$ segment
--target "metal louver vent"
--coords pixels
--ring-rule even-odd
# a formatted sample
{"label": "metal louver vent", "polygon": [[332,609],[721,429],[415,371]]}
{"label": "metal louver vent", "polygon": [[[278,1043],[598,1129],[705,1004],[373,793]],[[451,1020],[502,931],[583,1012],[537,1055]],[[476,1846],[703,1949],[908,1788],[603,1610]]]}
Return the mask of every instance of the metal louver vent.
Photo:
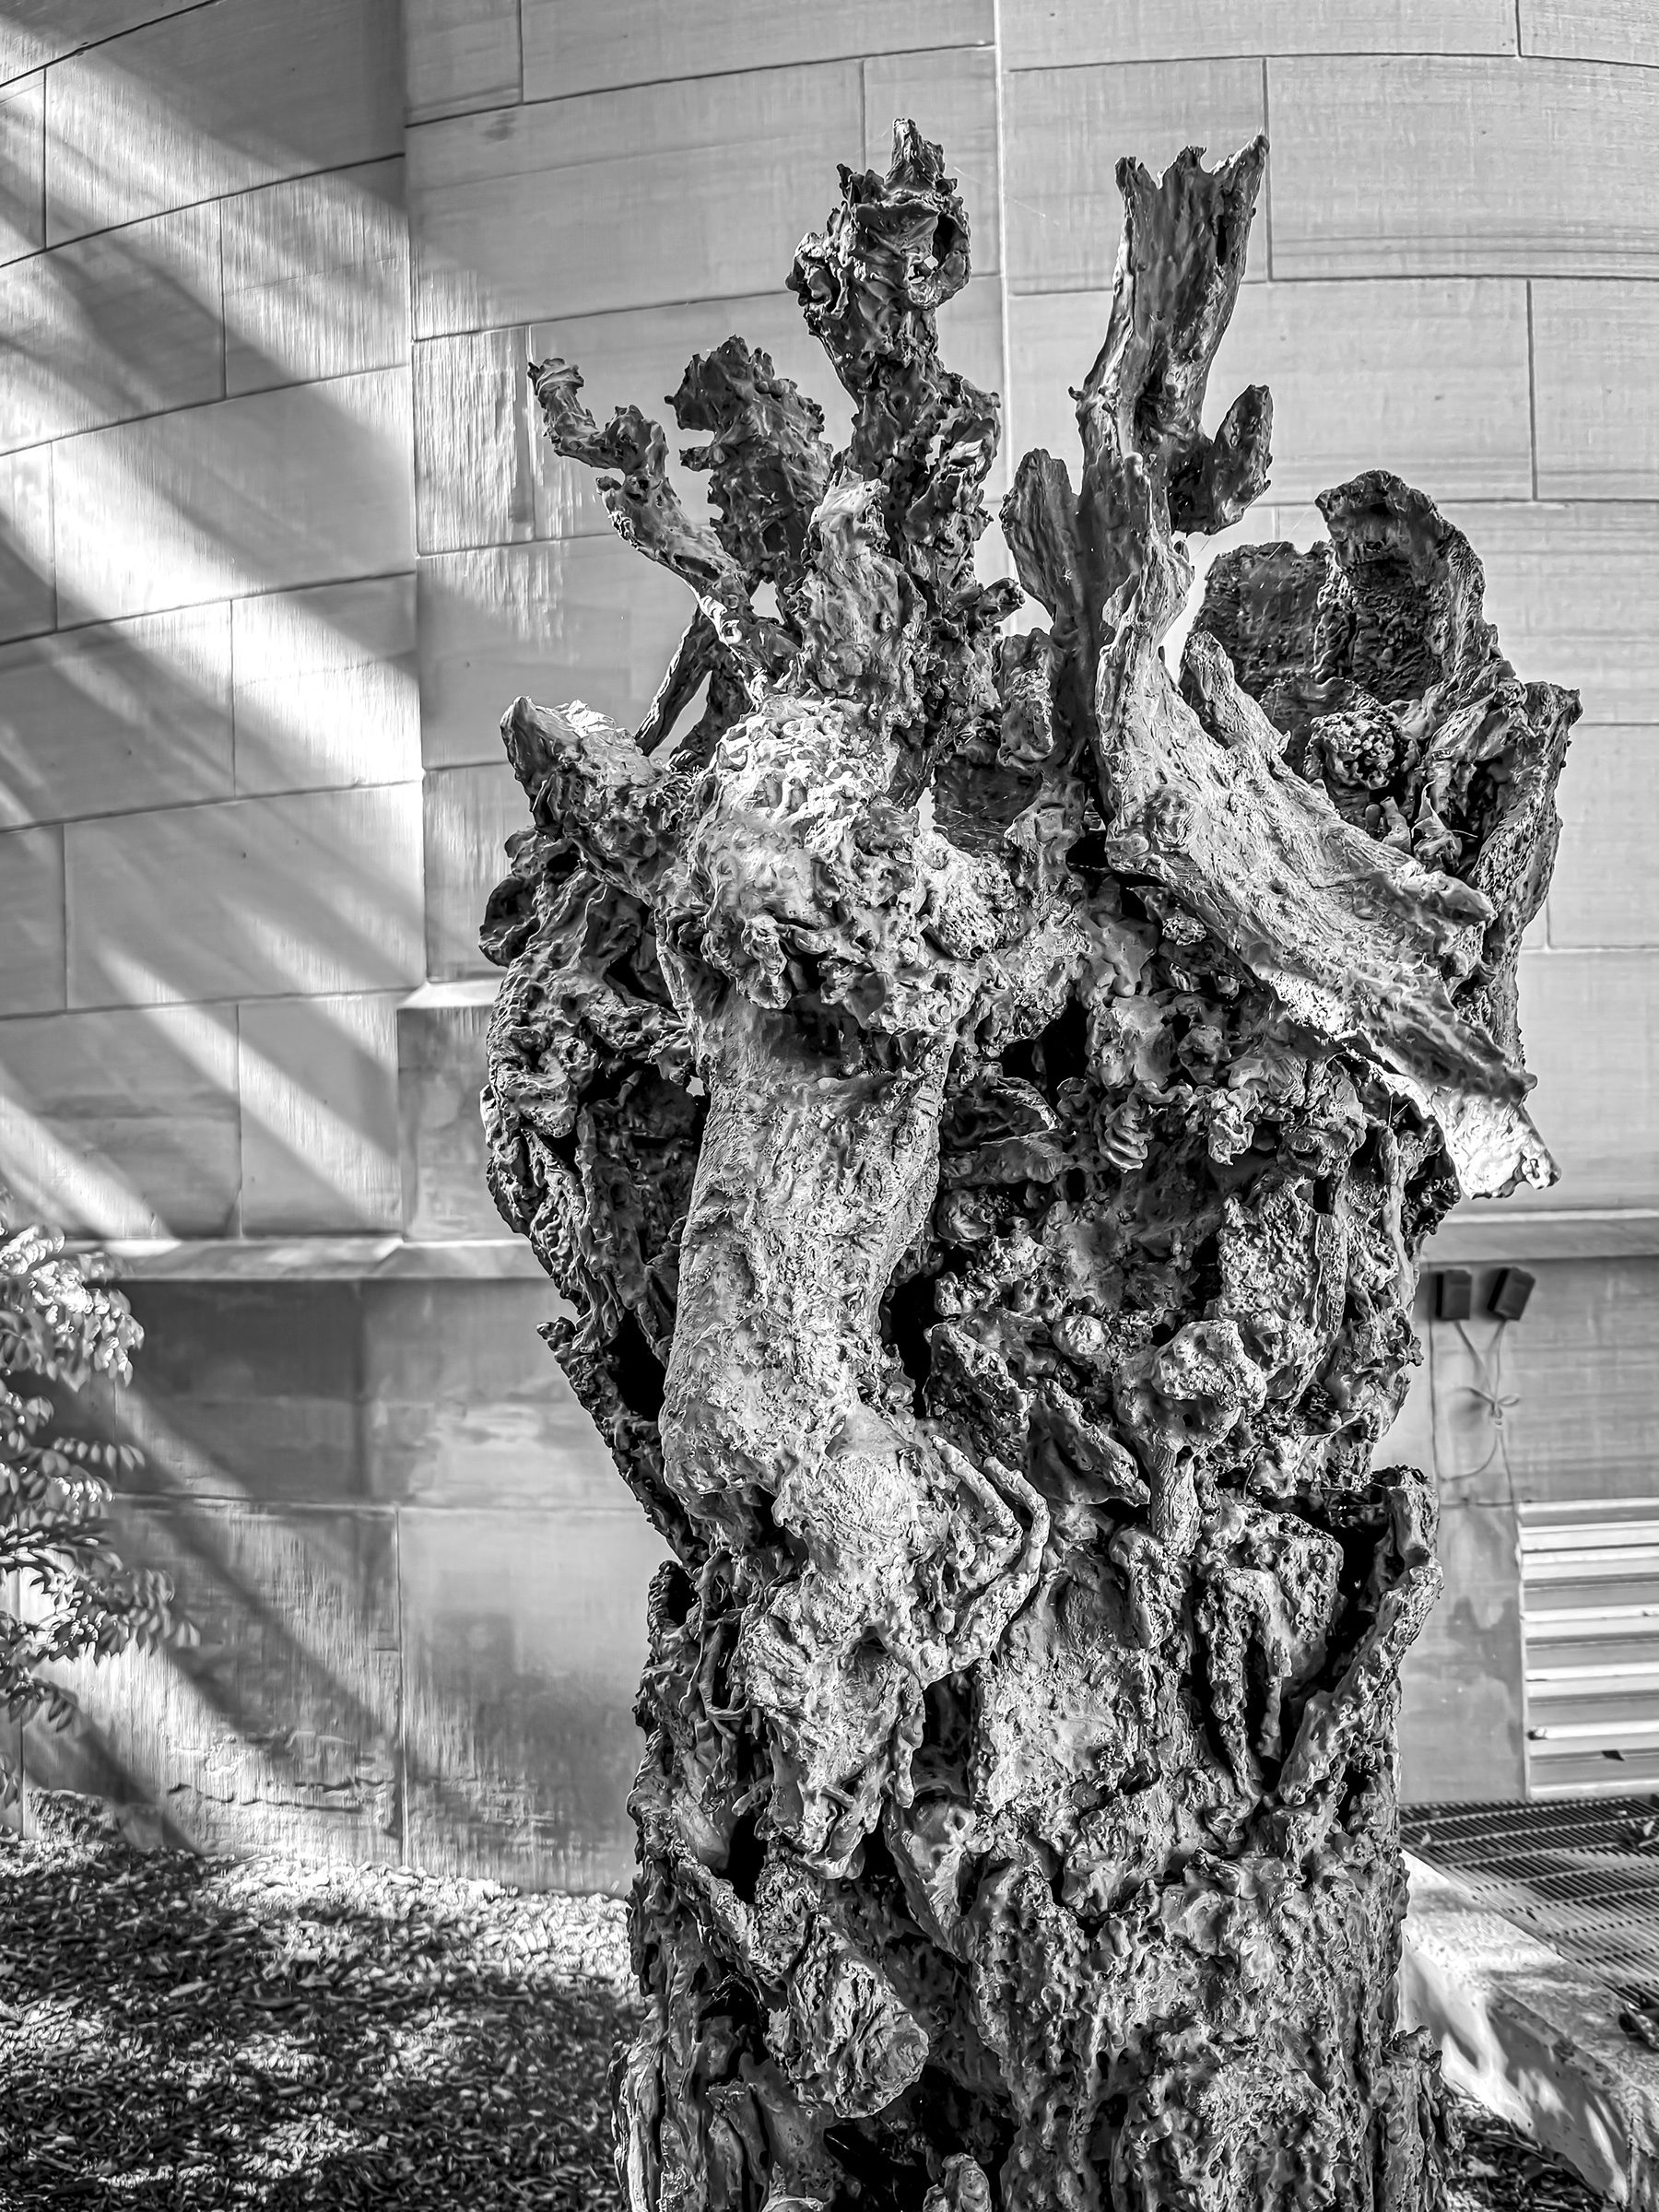
{"label": "metal louver vent", "polygon": [[1527,1792],[1533,1800],[1626,1794],[1659,1786],[1659,1498],[1519,1506],[1522,1613],[1527,1730]]}

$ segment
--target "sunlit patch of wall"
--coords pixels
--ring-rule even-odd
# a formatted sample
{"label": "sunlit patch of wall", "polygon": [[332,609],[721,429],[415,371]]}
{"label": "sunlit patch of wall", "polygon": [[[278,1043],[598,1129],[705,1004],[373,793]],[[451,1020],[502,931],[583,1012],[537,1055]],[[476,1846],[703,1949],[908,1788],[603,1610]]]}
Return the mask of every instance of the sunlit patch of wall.
{"label": "sunlit patch of wall", "polygon": [[403,206],[401,52],[395,0],[227,0],[180,7],[83,4],[0,12],[0,201],[10,253],[0,271],[0,888],[7,951],[0,961],[0,1170],[65,1226],[109,1235],[218,1235],[395,1228],[399,1215],[394,1006],[424,975],[406,217]]}
{"label": "sunlit patch of wall", "polygon": [[149,1337],[131,1390],[99,1394],[72,1418],[138,1445],[145,1465],[123,1488],[116,1532],[125,1551],[170,1572],[199,1641],[73,1673],[87,1716],[66,1737],[30,1728],[29,1766],[36,1778],[103,1794],[135,1832],[222,1849],[276,1848],[317,1859],[404,1862],[541,1887],[625,1888],[633,1860],[626,1802],[640,1752],[630,1715],[641,1660],[643,1586],[665,1549],[620,1489],[607,1453],[535,1331],[549,1302],[537,1280],[350,1274],[253,1277],[227,1261],[220,1273],[133,1282],[129,1291]]}
{"label": "sunlit patch of wall", "polygon": [[[996,92],[991,0],[900,0],[884,7],[577,6],[415,3],[406,11],[422,735],[427,777],[429,963],[434,978],[479,974],[476,920],[524,805],[505,766],[495,725],[515,690],[585,699],[627,721],[641,717],[691,607],[686,588],[618,543],[588,472],[551,456],[539,434],[523,371],[526,359],[558,352],[580,364],[595,413],[631,400],[673,427],[666,402],[691,355],[741,332],[824,406],[831,438],[844,441],[849,406],[783,283],[799,237],[829,212],[839,161],[888,160],[893,115],[909,112],[949,147],[971,211],[975,282],[940,318],[949,359],[987,389],[1006,389]],[[981,556],[984,573],[999,573],[1006,558],[994,528]],[[699,478],[680,478],[700,508]]]}

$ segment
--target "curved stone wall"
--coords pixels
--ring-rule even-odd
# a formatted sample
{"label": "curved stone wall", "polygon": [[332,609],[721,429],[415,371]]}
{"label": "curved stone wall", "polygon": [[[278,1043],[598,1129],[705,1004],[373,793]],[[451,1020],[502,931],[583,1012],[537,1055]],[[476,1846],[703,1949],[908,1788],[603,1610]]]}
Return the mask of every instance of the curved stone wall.
{"label": "curved stone wall", "polygon": [[[1523,959],[1524,1014],[1539,1117],[1565,1171],[1557,1190],[1490,1208],[1441,1240],[1447,1259],[1532,1263],[1541,1288],[1508,1348],[1506,1449],[1500,1453],[1464,1340],[1422,1316],[1430,1358],[1398,1444],[1441,1474],[1449,1593],[1411,1666],[1406,1734],[1408,1788],[1418,1795],[1518,1795],[1528,1783],[1516,1501],[1652,1490],[1638,1364],[1652,1371],[1659,1284],[1659,881],[1648,861],[1659,818],[1659,649],[1649,612],[1659,580],[1659,439],[1650,401],[1659,345],[1659,19],[1631,0],[958,0],[821,8],[795,0],[662,7],[646,0],[485,0],[459,26],[443,0],[423,0],[408,16],[429,920],[439,972],[477,973],[473,931],[499,842],[523,805],[496,751],[495,714],[519,685],[638,714],[684,615],[683,594],[613,542],[587,488],[539,447],[518,367],[529,349],[579,359],[596,402],[659,406],[690,350],[742,328],[833,411],[834,390],[779,287],[796,237],[828,207],[836,160],[882,158],[892,116],[911,112],[959,165],[975,226],[977,281],[942,321],[964,369],[1006,394],[1009,446],[1074,451],[1067,395],[1099,343],[1120,218],[1112,167],[1125,150],[1159,166],[1189,139],[1218,151],[1265,127],[1274,150],[1248,282],[1211,387],[1221,403],[1246,381],[1267,381],[1277,398],[1276,479],[1250,535],[1318,535],[1314,492],[1379,461],[1424,486],[1468,532],[1488,567],[1489,608],[1523,673],[1578,685],[1586,709],[1562,791],[1565,838],[1551,898]],[[1640,1727],[1621,1764],[1603,1760],[1634,1710],[1615,1698],[1579,1758],[1550,1767],[1571,1786],[1633,1785],[1650,1763]]]}
{"label": "curved stone wall", "polygon": [[396,1226],[395,1005],[424,975],[403,95],[397,0],[50,0],[0,10],[0,1170],[24,1198],[67,1225],[117,1237],[273,1235]]}
{"label": "curved stone wall", "polygon": [[517,805],[495,755],[498,704],[522,680],[630,714],[642,709],[681,616],[684,593],[633,565],[570,469],[539,451],[518,370],[527,347],[580,359],[596,399],[659,406],[690,350],[742,327],[828,404],[835,391],[780,287],[796,236],[826,208],[837,159],[882,158],[892,116],[910,112],[959,165],[975,226],[976,284],[945,319],[963,368],[1006,393],[1010,447],[1073,445],[1066,391],[1093,355],[1119,227],[1112,162],[1124,150],[1159,166],[1187,139],[1222,148],[1265,126],[1273,145],[1266,212],[1214,389],[1262,378],[1275,389],[1277,470],[1250,534],[1315,535],[1314,491],[1379,460],[1427,488],[1469,532],[1488,566],[1490,606],[1522,670],[1579,685],[1586,712],[1565,788],[1566,841],[1548,913],[1527,954],[1524,992],[1539,1109],[1566,1170],[1548,1204],[1571,1211],[1659,1202],[1659,1118],[1650,1036],[1659,1015],[1659,894],[1647,862],[1658,806],[1645,763],[1659,712],[1659,658],[1648,613],[1659,574],[1659,444],[1649,397],[1659,330],[1659,22],[1631,0],[913,0],[827,10],[799,0],[660,7],[652,0],[481,0],[465,13],[423,0],[408,13],[424,737],[428,774],[429,901],[437,972],[478,972],[472,934],[489,851]]}
{"label": "curved stone wall", "polygon": [[[45,1211],[105,1236],[199,1239],[141,1292],[156,1347],[133,1418],[153,1469],[132,1510],[137,1548],[179,1564],[226,1639],[203,1687],[147,1660],[93,1685],[95,1739],[65,1771],[167,1802],[200,1833],[581,1883],[621,1879],[641,1583],[637,1522],[533,1334],[541,1285],[496,1281],[475,1118],[486,972],[475,929],[522,803],[495,732],[515,690],[641,713],[688,612],[684,591],[617,543],[585,478],[545,453],[522,375],[532,350],[578,359],[594,403],[662,408],[689,354],[742,329],[844,421],[838,393],[782,285],[797,238],[830,207],[839,160],[882,161],[897,113],[945,142],[974,213],[976,282],[942,319],[956,361],[1007,398],[1008,446],[1073,450],[1066,393],[1094,352],[1119,225],[1112,162],[1270,133],[1269,190],[1215,392],[1266,380],[1277,402],[1276,482],[1250,531],[1311,535],[1314,491],[1379,460],[1423,485],[1470,533],[1516,664],[1583,688],[1554,892],[1522,963],[1538,1114],[1566,1170],[1555,1193],[1451,1229],[1444,1256],[1535,1265],[1540,1288],[1509,1343],[1502,1454],[1462,1340],[1437,1326],[1400,1450],[1441,1471],[1450,1592],[1413,1664],[1406,1779],[1418,1795],[1516,1795],[1526,1783],[1516,1503],[1652,1493],[1651,1384],[1659,1344],[1659,18],[1644,0],[16,0],[0,16],[0,1169]],[[1580,1762],[1576,1779],[1659,1787],[1659,1759],[1634,1739],[1623,1763]]]}

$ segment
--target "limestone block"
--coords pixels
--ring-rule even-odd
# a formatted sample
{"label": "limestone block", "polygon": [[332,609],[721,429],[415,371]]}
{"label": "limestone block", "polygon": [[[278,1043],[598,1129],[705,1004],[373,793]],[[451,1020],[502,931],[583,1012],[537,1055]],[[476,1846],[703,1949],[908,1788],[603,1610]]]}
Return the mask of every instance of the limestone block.
{"label": "limestone block", "polygon": [[86,1006],[394,988],[421,976],[419,786],[410,783],[299,795],[265,797],[69,825],[66,833],[71,1005]]}
{"label": "limestone block", "polygon": [[400,1215],[394,1015],[397,994],[355,994],[297,999],[254,1000],[239,1007],[239,1072],[242,1135],[241,1230],[248,1236],[394,1230]]}
{"label": "limestone block", "polygon": [[[1101,65],[1021,70],[1007,76],[1005,88],[1008,281],[1015,291],[1053,291],[1110,287],[1121,223],[1121,205],[1106,147],[1133,154],[1158,174],[1188,142],[1209,146],[1216,153],[1244,142],[1265,127],[1264,78],[1259,61],[1164,61],[1129,67]],[[1266,253],[1257,251],[1245,281],[1266,274]]]}
{"label": "limestone block", "polygon": [[421,772],[415,623],[415,577],[407,574],[238,599],[233,609],[236,784],[241,794],[414,781]]}
{"label": "limestone block", "polygon": [[70,1408],[70,1433],[113,1435],[139,1446],[145,1462],[122,1486],[125,1496],[162,1499],[189,1497],[250,1503],[346,1502],[366,1497],[361,1449],[360,1353],[364,1286],[312,1279],[300,1284],[150,1281],[128,1277],[122,1286],[146,1332],[144,1357],[130,1387],[112,1391],[95,1384]]}
{"label": "limestone block", "polygon": [[[604,537],[469,552],[421,560],[418,578],[418,642],[423,751],[428,770],[472,761],[500,768],[500,719],[518,692],[581,698],[631,724],[641,720],[695,604],[687,587],[662,569],[642,563],[609,533]],[[469,940],[476,935],[477,913],[456,917]]]}
{"label": "limestone block", "polygon": [[1273,264],[1278,276],[1495,275],[1631,276],[1659,275],[1659,183],[1650,156],[1659,119],[1659,75],[1592,64],[1437,56],[1269,60],[1266,71],[1274,147]]}
{"label": "limestone block", "polygon": [[1519,0],[1518,14],[1523,54],[1567,57],[1650,65],[1659,65],[1659,25],[1647,0]]}
{"label": "limestone block", "polygon": [[1011,69],[1100,62],[1129,62],[1306,53],[1486,53],[1512,54],[1517,50],[1512,0],[1394,0],[1381,9],[1362,0],[1089,0],[1062,7],[1053,0],[1004,0],[1000,29],[1006,65]]}
{"label": "limestone block", "polygon": [[992,0],[854,0],[831,10],[812,0],[687,0],[666,11],[654,0],[612,0],[608,6],[571,7],[563,0],[522,0],[525,100],[534,100],[711,75],[956,45],[989,45],[995,33]]}
{"label": "limestone block", "polygon": [[[518,326],[422,340],[413,348],[417,543],[422,554],[523,542],[538,535],[537,477],[548,469],[538,453],[525,366],[531,351],[528,329]],[[596,527],[609,528],[601,508]],[[605,323],[632,318],[606,316]]]}
{"label": "limestone block", "polygon": [[[534,420],[525,362],[556,353],[582,368],[584,402],[603,420],[620,404],[659,409],[695,353],[711,351],[738,330],[823,408],[830,444],[846,442],[851,408],[820,347],[806,330],[794,298],[777,291],[754,300],[712,300],[586,316],[422,340],[413,349],[418,542],[423,554],[612,533],[612,525],[589,472],[554,453]],[[1000,305],[994,288],[969,289],[943,312],[939,324],[948,360],[983,387],[999,391],[1004,383]],[[676,475],[688,512],[701,523],[709,516],[701,475],[682,469]],[[1006,461],[999,461],[994,489],[1006,477]]]}
{"label": "limestone block", "polygon": [[1651,616],[1659,583],[1659,503],[1576,501],[1476,507],[1453,504],[1451,511],[1465,529],[1478,530],[1489,618],[1500,625],[1507,649],[1532,676],[1571,684],[1581,691],[1586,723],[1650,724],[1659,718],[1659,639]]}
{"label": "limestone block", "polygon": [[38,67],[88,45],[107,40],[199,4],[199,0],[11,0],[0,27],[0,80],[9,79],[24,70]]}
{"label": "limestone block", "polygon": [[69,1407],[70,1434],[118,1434],[145,1451],[145,1465],[122,1486],[128,1496],[216,1498],[261,1503],[339,1503],[607,1512],[628,1503],[608,1453],[535,1331],[561,1305],[540,1272],[527,1279],[384,1281],[176,1281],[128,1277],[124,1285],[147,1332],[147,1356],[130,1388],[116,1392],[95,1386]]}
{"label": "limestone block", "polygon": [[[806,331],[796,298],[776,288],[754,299],[709,300],[601,316],[570,317],[535,324],[530,334],[531,353],[539,359],[555,353],[580,365],[584,378],[583,397],[601,419],[629,400],[648,411],[664,406],[694,353],[711,351],[735,332],[760,349],[825,412],[825,436],[834,448],[844,444],[851,429],[851,406],[820,345]],[[971,286],[942,308],[938,319],[942,347],[950,364],[985,389],[1001,391],[1005,382],[998,288]],[[556,536],[611,533],[609,517],[593,488],[592,473],[556,454],[545,439],[537,437],[537,535]],[[680,469],[676,478],[688,513],[702,521],[708,513],[701,475]],[[985,204],[975,200],[970,213],[977,218]]]}
{"label": "limestone block", "polygon": [[0,264],[38,252],[45,243],[43,186],[43,152],[44,78],[40,72],[18,78],[0,91]]}
{"label": "limestone block", "polygon": [[[648,412],[662,410],[694,353],[712,351],[734,333],[741,333],[825,411],[827,439],[843,444],[851,427],[851,406],[821,347],[806,329],[796,299],[776,288],[756,299],[717,300],[599,316],[567,316],[535,324],[530,334],[530,354],[538,360],[555,353],[581,366],[586,398],[600,419],[630,401]],[[612,526],[590,472],[555,453],[539,433],[535,439],[537,535],[610,535]],[[702,475],[682,470],[676,475],[688,512],[702,522],[709,516]],[[960,345],[960,333],[947,312],[947,328]],[[521,359],[518,387],[528,398]],[[963,362],[968,373],[980,377],[981,371]]]}
{"label": "limestone block", "polygon": [[1585,730],[1576,740],[1560,789],[1561,845],[1549,896],[1548,930],[1551,947],[1659,946],[1659,885],[1651,861],[1659,835],[1659,729],[1634,727]]}
{"label": "limestone block", "polygon": [[644,1587],[666,1552],[630,1503],[613,1512],[541,1513],[403,1511],[400,1515],[410,1858],[426,1870],[481,1874],[534,1887],[623,1890],[631,1877],[634,1846],[625,1805],[641,1753],[630,1709],[644,1650]]}
{"label": "limestone block", "polygon": [[[1528,1109],[1549,1134],[1550,1147],[1561,1169],[1561,1180],[1547,1192],[1528,1194],[1527,1210],[1659,1205],[1659,954],[1641,950],[1573,951],[1524,954],[1521,962],[1521,1018],[1530,1064],[1539,1078]],[[1496,1202],[1514,1210],[1520,1200]]]}
{"label": "limestone block", "polygon": [[[1002,268],[995,52],[991,47],[943,46],[937,51],[875,55],[864,63],[865,165],[884,173],[891,158],[895,121],[907,117],[946,149],[971,221],[974,276],[982,277]],[[971,286],[962,300],[965,306],[974,296]]]}
{"label": "limestone block", "polygon": [[[838,159],[863,135],[859,65],[840,63],[694,80],[581,97],[418,125],[408,132],[408,194],[416,259],[415,324],[418,336],[666,301],[739,297],[777,282],[799,236],[801,206],[816,205]],[[625,164],[614,159],[617,145],[636,148]]]}
{"label": "limestone block", "polygon": [[485,1077],[485,1034],[497,987],[492,977],[473,981],[426,985],[398,1005],[396,1016],[397,1070],[403,1231],[413,1241],[502,1237],[507,1232],[488,1191],[479,1096]]}
{"label": "limestone block", "polygon": [[561,1308],[550,1284],[542,1278],[527,1281],[375,1284],[365,1288],[361,1361],[366,1481],[376,1499],[403,1505],[611,1514],[631,1505],[603,1442],[535,1331]]}
{"label": "limestone block", "polygon": [[[1433,1466],[1443,1503],[1470,1507],[1515,1504],[1514,1466],[1523,1430],[1537,1418],[1540,1350],[1551,1335],[1573,1325],[1565,1307],[1580,1296],[1586,1285],[1559,1265],[1528,1258],[1539,1283],[1524,1321],[1501,1332],[1486,1308],[1498,1271],[1489,1263],[1472,1265],[1472,1317],[1461,1324],[1442,1323],[1419,1311],[1417,1325],[1432,1377],[1432,1402],[1423,1465]],[[1505,1409],[1502,1439],[1492,1419],[1492,1409],[1477,1393],[1498,1387],[1517,1402]],[[1502,1217],[1483,1216],[1500,1237]],[[1586,1356],[1597,1357],[1593,1344]]]}
{"label": "limestone block", "polygon": [[234,1014],[229,1006],[150,1006],[11,1019],[0,1029],[0,1177],[35,1217],[88,1234],[117,1237],[219,1236],[233,1229],[240,1184],[240,1147]]}
{"label": "limestone block", "polygon": [[56,563],[65,619],[116,618],[154,609],[413,567],[409,372],[405,368],[265,392],[65,440],[53,449]]}
{"label": "limestone block", "polygon": [[170,1505],[132,1501],[119,1506],[115,1539],[127,1559],[168,1571],[202,1639],[194,1649],[131,1653],[74,1676],[85,1718],[66,1739],[30,1730],[29,1768],[39,1779],[94,1791],[125,1804],[163,1806],[170,1834],[212,1853],[273,1849],[314,1862],[396,1864],[400,1854],[397,1544],[392,1516],[362,1510],[293,1510],[192,1501]]}
{"label": "limestone block", "polygon": [[97,625],[0,648],[0,821],[18,824],[155,808],[231,795],[231,609],[223,603],[118,623]]}
{"label": "limestone block", "polygon": [[65,1006],[64,890],[63,831],[55,827],[18,829],[0,835],[0,1016],[41,1013]]}
{"label": "limestone block", "polygon": [[402,158],[266,186],[219,204],[224,229],[225,376],[230,394],[405,364],[409,346],[409,259]]}
{"label": "limestone block", "polygon": [[1514,1512],[1509,1504],[1445,1503],[1441,1515],[1438,1548],[1445,1578],[1445,1590],[1403,1664],[1400,1733],[1402,1795],[1407,1803],[1518,1799],[1524,1794],[1524,1734],[1517,1528]]}
{"label": "limestone block", "polygon": [[224,335],[221,322],[219,208],[209,205],[177,211],[13,263],[0,276],[0,312],[7,335],[6,370],[0,382],[0,447],[18,448],[147,414],[221,397],[224,388]]}
{"label": "limestone block", "polygon": [[427,971],[436,980],[493,973],[477,947],[478,924],[490,891],[505,873],[504,839],[522,826],[522,795],[501,762],[429,770],[424,783]]}
{"label": "limestone block", "polygon": [[[1270,282],[1244,288],[1212,373],[1216,391],[1232,394],[1253,381],[1267,383],[1275,397],[1273,492],[1284,500],[1304,500],[1384,458],[1413,483],[1432,483],[1446,498],[1529,499],[1532,469],[1525,286],[1512,280],[1346,281],[1318,288]],[[1014,297],[1009,302],[1015,452],[1041,445],[1059,454],[1076,452],[1075,413],[1065,383],[1105,331],[1110,294],[1092,290]]]}
{"label": "limestone block", "polygon": [[1659,341],[1659,298],[1649,285],[1556,280],[1533,285],[1533,357],[1536,409],[1538,491],[1543,498],[1632,500],[1659,498],[1659,432],[1648,397],[1648,381]]}
{"label": "limestone block", "polygon": [[50,244],[146,216],[295,176],[392,156],[401,151],[403,108],[397,0],[240,0],[235,7],[200,7],[152,23],[63,62],[50,72],[46,120],[46,242]]}
{"label": "limestone block", "polygon": [[[1653,1494],[1651,1385],[1659,1348],[1659,1260],[1635,1257],[1535,1263],[1537,1284],[1524,1317],[1505,1330],[1501,1348],[1501,1391],[1517,1401],[1505,1411],[1502,1447],[1482,1476],[1473,1474],[1496,1441],[1488,1411],[1470,1386],[1490,1387],[1497,1322],[1483,1317],[1464,1325],[1487,1374],[1453,1326],[1434,1327],[1436,1457],[1444,1496],[1479,1501],[1544,1502],[1594,1498],[1640,1498]],[[1491,1277],[1489,1269],[1476,1278],[1482,1304]]]}
{"label": "limestone block", "polygon": [[53,526],[53,447],[43,445],[0,456],[0,641],[27,637],[52,629],[56,618],[55,568]]}
{"label": "limestone block", "polygon": [[[1463,529],[1479,531],[1488,613],[1521,647],[1527,667],[1581,691],[1586,725],[1651,723],[1659,685],[1659,658],[1646,610],[1659,581],[1659,502],[1583,500],[1488,503],[1449,502],[1448,512]],[[1277,512],[1278,532],[1303,547],[1325,535],[1317,509],[1287,505]]]}
{"label": "limestone block", "polygon": [[515,104],[521,96],[520,18],[518,0],[404,0],[405,65],[408,121],[417,122],[469,111]]}

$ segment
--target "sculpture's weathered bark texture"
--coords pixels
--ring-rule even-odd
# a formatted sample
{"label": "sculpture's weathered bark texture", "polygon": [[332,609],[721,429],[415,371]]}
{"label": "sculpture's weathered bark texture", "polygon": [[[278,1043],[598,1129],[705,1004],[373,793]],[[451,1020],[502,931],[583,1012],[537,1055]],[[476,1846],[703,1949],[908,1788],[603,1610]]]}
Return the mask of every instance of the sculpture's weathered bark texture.
{"label": "sculpture's weathered bark texture", "polygon": [[[497,1198],[577,1311],[552,1345],[676,1559],[652,1591],[635,1930],[650,2017],[618,2075],[619,2156],[635,2212],[735,2212],[771,2200],[936,2212],[1432,2206],[1446,2146],[1433,2057],[1394,2022],[1400,1879],[1392,1746],[1399,1662],[1436,1593],[1433,1494],[1420,1471],[1371,1465],[1406,1386],[1416,1251],[1453,1199],[1550,1173],[1526,1114],[1513,1006],[1516,947],[1547,882],[1571,695],[1516,678],[1482,616],[1479,564],[1424,497],[1377,473],[1324,496],[1330,546],[1235,550],[1217,564],[1176,681],[1159,649],[1192,582],[1182,537],[1233,522],[1266,480],[1270,403],[1253,388],[1205,436],[1205,382],[1241,281],[1265,144],[1209,172],[1188,152],[1159,181],[1124,163],[1125,230],[1105,342],[1077,396],[1083,469],[1028,454],[1003,512],[1020,579],[1049,627],[1000,634],[1020,594],[973,573],[999,403],[941,364],[933,314],[968,278],[968,223],[939,155],[903,126],[888,176],[842,174],[842,201],[790,277],[857,410],[849,449],[830,456],[816,408],[737,339],[689,365],[674,409],[702,433],[715,524],[693,524],[666,481],[663,432],[629,409],[598,429],[560,361],[533,371],[555,446],[614,471],[606,496],[620,532],[693,585],[700,606],[642,732],[519,700],[503,731],[533,811],[485,930],[503,967],[486,1099]],[[704,681],[701,719],[663,750]]]}

